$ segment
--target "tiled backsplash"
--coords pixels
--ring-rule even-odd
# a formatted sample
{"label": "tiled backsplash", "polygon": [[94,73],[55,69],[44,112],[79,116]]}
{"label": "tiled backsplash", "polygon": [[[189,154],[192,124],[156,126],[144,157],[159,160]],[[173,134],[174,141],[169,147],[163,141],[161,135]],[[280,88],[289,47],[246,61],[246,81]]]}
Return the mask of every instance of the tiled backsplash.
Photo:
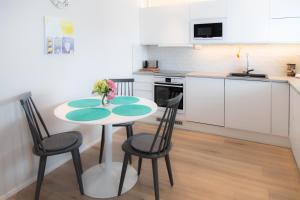
{"label": "tiled backsplash", "polygon": [[[266,73],[270,75],[286,75],[286,63],[296,63],[299,72],[300,66],[300,45],[246,45],[242,46],[228,45],[205,45],[203,46],[196,46],[196,48],[180,47],[163,47],[151,46],[147,47],[148,59],[157,59],[162,70],[194,71],[209,72],[229,72],[236,72],[245,70],[246,62],[246,54],[249,53],[249,58],[250,68],[254,68],[256,73]],[[240,48],[240,57],[238,60],[237,55]]]}

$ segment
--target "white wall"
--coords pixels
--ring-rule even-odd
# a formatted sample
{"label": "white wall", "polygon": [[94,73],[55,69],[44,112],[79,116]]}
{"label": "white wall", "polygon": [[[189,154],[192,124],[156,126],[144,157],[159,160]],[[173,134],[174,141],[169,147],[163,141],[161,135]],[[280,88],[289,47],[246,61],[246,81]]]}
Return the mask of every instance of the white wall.
{"label": "white wall", "polygon": [[[246,62],[246,53],[249,53],[249,59],[251,68],[254,68],[256,73],[265,73],[276,76],[281,76],[286,74],[286,63],[296,63],[299,71],[300,65],[300,45],[250,45],[244,46],[222,45],[204,45],[202,46],[198,46],[197,49],[189,48],[164,48],[151,46],[147,48],[148,59],[158,59],[160,67],[163,70],[196,71],[207,72],[226,73],[245,70]],[[236,56],[240,47],[241,49],[241,57],[239,60]]]}
{"label": "white wall", "polygon": [[[84,133],[84,146],[98,140],[100,135],[100,127],[78,127],[64,123],[54,117],[53,110],[57,105],[67,100],[90,95],[93,83],[97,79],[113,77],[128,77],[132,75],[132,47],[138,43],[138,0],[71,0],[68,8],[61,10],[54,8],[49,0],[0,0],[0,7],[0,118],[0,199],[20,188],[30,181],[36,175],[37,163],[31,152],[32,141],[17,97],[22,93],[28,91],[32,91],[35,100],[51,132],[79,129]],[[75,55],[51,56],[44,54],[43,29],[43,19],[44,15],[70,19],[74,22],[76,34],[75,47]],[[48,169],[53,168],[66,159],[66,155],[48,161]]]}
{"label": "white wall", "polygon": [[206,1],[210,1],[208,0],[143,0],[143,7],[149,7],[166,6],[180,4],[184,4],[193,2]]}

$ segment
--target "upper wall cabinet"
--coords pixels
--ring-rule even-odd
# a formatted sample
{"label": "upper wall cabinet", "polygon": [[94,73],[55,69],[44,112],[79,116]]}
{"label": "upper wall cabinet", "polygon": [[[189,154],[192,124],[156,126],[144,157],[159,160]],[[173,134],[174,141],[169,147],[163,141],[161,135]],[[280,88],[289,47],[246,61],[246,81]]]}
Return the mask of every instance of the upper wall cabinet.
{"label": "upper wall cabinet", "polygon": [[300,19],[300,1],[298,0],[270,0],[270,14],[271,18],[275,19],[286,18],[292,18],[299,17]]}
{"label": "upper wall cabinet", "polygon": [[279,19],[271,19],[270,22],[270,29],[269,42],[272,43],[300,43],[300,18],[283,18]]}
{"label": "upper wall cabinet", "polygon": [[227,31],[228,39],[228,43],[266,43],[268,40],[269,8],[269,0],[229,0],[228,7]]}
{"label": "upper wall cabinet", "polygon": [[151,45],[180,46],[189,44],[189,24],[190,20],[189,7],[188,5],[182,5],[178,6],[168,6],[160,7],[142,8],[140,12],[141,43],[144,45]]}
{"label": "upper wall cabinet", "polygon": [[204,1],[192,3],[190,9],[191,19],[195,19],[212,18],[222,18],[227,17],[227,12],[228,0],[212,0],[210,1]]}
{"label": "upper wall cabinet", "polygon": [[295,42],[299,43],[300,41],[300,0],[271,0],[270,3],[270,17],[271,15],[270,24],[270,42],[277,43],[295,43]]}

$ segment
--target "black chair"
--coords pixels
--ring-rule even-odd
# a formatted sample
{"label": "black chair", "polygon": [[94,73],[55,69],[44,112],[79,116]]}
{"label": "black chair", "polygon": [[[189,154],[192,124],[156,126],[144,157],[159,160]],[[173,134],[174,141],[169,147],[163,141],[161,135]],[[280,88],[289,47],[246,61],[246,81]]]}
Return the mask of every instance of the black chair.
{"label": "black chair", "polygon": [[182,98],[182,93],[177,96],[176,98],[170,99],[166,102],[166,109],[157,130],[156,134],[144,133],[137,134],[129,138],[122,146],[123,151],[125,152],[122,170],[118,193],[119,197],[121,194],[130,154],[139,157],[138,168],[138,175],[140,175],[142,162],[143,158],[152,160],[153,177],[155,194],[155,199],[159,200],[159,190],[158,173],[157,158],[165,157],[169,178],[171,186],[173,186],[173,179],[169,154],[172,145],[171,142],[172,135],[178,107]]}
{"label": "black chair", "polygon": [[[120,96],[133,96],[133,89],[134,79],[110,79],[113,81],[117,84],[117,95]],[[113,127],[124,127],[126,128],[127,138],[131,137],[133,134],[133,130],[132,125],[133,127],[134,122],[127,122],[129,123],[115,124],[114,123]],[[102,127],[102,136],[100,149],[99,162],[100,164],[102,161],[104,148],[105,138],[105,129],[103,125]],[[132,162],[130,157],[130,163]]]}
{"label": "black chair", "polygon": [[[61,133],[53,135],[50,135],[48,130],[45,124],[32,99],[30,91],[22,95],[20,100],[21,104],[24,109],[34,144],[33,151],[34,154],[40,157],[38,173],[35,195],[35,200],[39,200],[39,197],[42,183],[44,176],[47,158],[49,156],[51,156],[71,152],[72,154],[74,164],[80,191],[83,196],[84,192],[81,176],[83,172],[80,155],[79,148],[82,143],[82,136],[80,132],[74,131]],[[44,138],[43,133],[47,135]]]}

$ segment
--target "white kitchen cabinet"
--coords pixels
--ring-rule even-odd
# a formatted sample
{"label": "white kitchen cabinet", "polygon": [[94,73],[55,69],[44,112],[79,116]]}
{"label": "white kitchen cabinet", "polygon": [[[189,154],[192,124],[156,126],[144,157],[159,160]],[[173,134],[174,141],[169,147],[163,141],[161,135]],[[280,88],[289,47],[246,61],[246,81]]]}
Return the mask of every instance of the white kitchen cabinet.
{"label": "white kitchen cabinet", "polygon": [[293,153],[296,161],[298,165],[299,168],[300,166],[300,102],[300,94],[292,87],[291,86],[290,93],[290,132],[289,136],[292,148]]}
{"label": "white kitchen cabinet", "polygon": [[140,13],[140,23],[141,43],[144,45],[150,45],[177,46],[188,45],[190,40],[189,37],[190,36],[189,31],[190,16],[189,15],[189,5],[181,5],[179,6],[167,6],[159,7],[141,8]]}
{"label": "white kitchen cabinet", "polygon": [[190,11],[191,19],[201,19],[206,18],[204,19],[211,18],[223,18],[227,17],[227,14],[228,0],[213,0],[209,1],[203,1],[192,3],[190,7]]}
{"label": "white kitchen cabinet", "polygon": [[225,127],[234,129],[245,130],[254,132],[270,134],[271,132],[271,83],[269,82],[256,81],[238,80],[225,80]]}
{"label": "white kitchen cabinet", "polygon": [[[270,28],[269,37],[269,42],[274,43],[300,43],[300,18],[283,18],[281,19],[270,19],[269,30]],[[300,11],[300,6],[299,9]]]}
{"label": "white kitchen cabinet", "polygon": [[299,17],[300,19],[300,1],[298,0],[270,0],[270,14],[271,18],[275,19],[282,18],[294,18]]}
{"label": "white kitchen cabinet", "polygon": [[275,135],[284,137],[288,137],[289,131],[289,84],[287,83],[274,83],[276,82],[272,83],[272,134]]}
{"label": "white kitchen cabinet", "polygon": [[228,41],[230,43],[265,43],[268,41],[269,31],[269,0],[229,0],[228,7],[227,29]]}
{"label": "white kitchen cabinet", "polygon": [[299,43],[300,41],[300,1],[298,0],[270,0],[270,15],[271,17],[269,27],[270,27],[269,36],[269,41],[275,43]]}
{"label": "white kitchen cabinet", "polygon": [[205,78],[191,77],[187,77],[186,80],[186,117],[188,121],[196,122],[200,123],[220,126],[224,126],[224,79]]}
{"label": "white kitchen cabinet", "polygon": [[135,79],[134,86],[134,95],[137,96],[148,99],[153,100],[154,93],[153,89],[154,87],[153,85],[154,79],[153,75],[134,75],[133,78]]}

